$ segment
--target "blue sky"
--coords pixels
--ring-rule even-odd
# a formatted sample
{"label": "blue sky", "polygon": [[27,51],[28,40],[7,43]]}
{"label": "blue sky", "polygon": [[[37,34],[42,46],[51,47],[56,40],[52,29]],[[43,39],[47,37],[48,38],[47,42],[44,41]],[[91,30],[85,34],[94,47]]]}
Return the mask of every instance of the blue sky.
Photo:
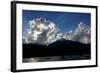
{"label": "blue sky", "polygon": [[57,12],[45,11],[41,11],[27,10],[23,10],[22,15],[24,16],[22,17],[23,23],[23,34],[25,34],[27,29],[29,28],[28,22],[31,20],[33,20],[33,19],[42,17],[55,23],[58,28],[59,28],[61,33],[65,33],[65,32],[70,30],[74,30],[80,22],[85,22],[83,23],[89,26],[91,25],[91,14],[89,13],[82,13],[68,12]]}

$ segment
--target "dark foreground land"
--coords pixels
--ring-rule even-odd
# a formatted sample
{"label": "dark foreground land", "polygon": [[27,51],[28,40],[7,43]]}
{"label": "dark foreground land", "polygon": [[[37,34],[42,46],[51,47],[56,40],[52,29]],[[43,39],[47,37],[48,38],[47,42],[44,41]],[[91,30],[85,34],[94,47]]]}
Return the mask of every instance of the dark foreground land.
{"label": "dark foreground land", "polygon": [[91,49],[90,44],[85,44],[78,42],[66,40],[59,40],[55,42],[48,45],[49,46],[44,45],[32,44],[23,44],[23,59],[28,58],[32,58],[37,57],[43,60],[49,60],[50,58],[49,57],[53,58],[51,57],[56,56],[56,58],[60,57],[59,61],[60,60],[70,60],[85,59],[90,59],[91,57]]}

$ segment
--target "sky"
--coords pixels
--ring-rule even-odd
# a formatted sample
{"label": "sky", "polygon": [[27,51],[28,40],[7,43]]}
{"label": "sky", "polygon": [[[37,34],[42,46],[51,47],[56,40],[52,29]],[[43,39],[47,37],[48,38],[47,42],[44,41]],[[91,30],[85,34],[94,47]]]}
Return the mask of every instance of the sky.
{"label": "sky", "polygon": [[59,28],[61,33],[65,33],[67,31],[74,30],[80,22],[82,22],[86,25],[90,26],[91,24],[91,14],[89,13],[82,13],[68,12],[60,12],[46,11],[41,11],[27,10],[23,10],[22,14],[23,26],[23,35],[26,34],[28,27],[29,29],[29,25],[28,25],[30,20],[31,20],[42,17],[53,22],[54,24],[55,22],[55,25]]}

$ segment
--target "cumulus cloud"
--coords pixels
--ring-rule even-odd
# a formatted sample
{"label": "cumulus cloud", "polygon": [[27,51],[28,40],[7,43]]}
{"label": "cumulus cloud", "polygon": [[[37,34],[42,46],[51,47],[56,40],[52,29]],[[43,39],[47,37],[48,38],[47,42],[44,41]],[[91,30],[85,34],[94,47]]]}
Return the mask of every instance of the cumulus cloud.
{"label": "cumulus cloud", "polygon": [[28,32],[24,38],[23,39],[24,42],[28,43],[32,43],[45,44],[49,44],[51,42],[56,41],[55,38],[57,34],[58,30],[59,29],[55,27],[57,26],[52,22],[41,17],[42,18],[37,18],[30,21],[29,22],[29,28]]}
{"label": "cumulus cloud", "polygon": [[29,21],[29,30],[28,28],[27,33],[24,37],[23,35],[23,43],[29,43],[34,44],[35,43],[40,44],[47,45],[58,40],[58,39],[62,39],[63,38],[67,40],[80,41],[78,42],[86,43],[86,44],[91,42],[90,39],[90,35],[91,31],[90,33],[90,27],[85,25],[83,22],[80,22],[75,30],[70,30],[68,33],[66,30],[66,33],[60,33],[60,29],[56,27],[58,26],[54,25],[56,24],[52,22],[41,17],[39,18],[37,18]]}
{"label": "cumulus cloud", "polygon": [[72,30],[70,31],[65,33],[63,37],[64,38],[67,40],[71,40],[76,41],[87,44],[91,42],[91,35],[90,37],[91,34],[90,27],[85,25],[83,22],[80,22],[77,27],[73,32]]}

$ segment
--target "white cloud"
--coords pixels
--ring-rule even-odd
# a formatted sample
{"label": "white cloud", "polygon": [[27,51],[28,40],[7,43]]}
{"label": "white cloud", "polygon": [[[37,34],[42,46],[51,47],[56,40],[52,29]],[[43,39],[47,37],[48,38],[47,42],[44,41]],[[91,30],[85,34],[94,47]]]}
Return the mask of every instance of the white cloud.
{"label": "white cloud", "polygon": [[29,28],[27,33],[26,36],[23,36],[23,42],[26,43],[31,43],[46,44],[47,45],[59,39],[62,39],[63,38],[67,40],[80,41],[78,42],[86,43],[86,44],[91,42],[90,33],[91,35],[90,27],[85,25],[83,22],[80,22],[75,30],[70,30],[68,33],[66,30],[66,33],[62,33],[58,32],[60,33],[57,32],[60,31],[59,27],[58,29],[57,27],[54,23],[41,17],[42,18],[37,18],[30,21],[29,22]]}
{"label": "white cloud", "polygon": [[86,44],[91,42],[91,36],[90,38],[91,32],[90,31],[90,27],[85,25],[84,23],[80,22],[78,25],[78,26],[75,30],[70,32],[66,32],[64,36],[62,37],[65,38],[67,40],[80,41],[78,42],[86,43]]}
{"label": "white cloud", "polygon": [[27,42],[25,43],[33,43],[44,44],[48,44],[53,41],[54,41],[58,31],[55,24],[52,22],[43,18],[36,18],[38,19],[34,19],[30,21],[29,22],[29,28],[28,32],[25,37],[24,39],[26,40],[23,40]]}

